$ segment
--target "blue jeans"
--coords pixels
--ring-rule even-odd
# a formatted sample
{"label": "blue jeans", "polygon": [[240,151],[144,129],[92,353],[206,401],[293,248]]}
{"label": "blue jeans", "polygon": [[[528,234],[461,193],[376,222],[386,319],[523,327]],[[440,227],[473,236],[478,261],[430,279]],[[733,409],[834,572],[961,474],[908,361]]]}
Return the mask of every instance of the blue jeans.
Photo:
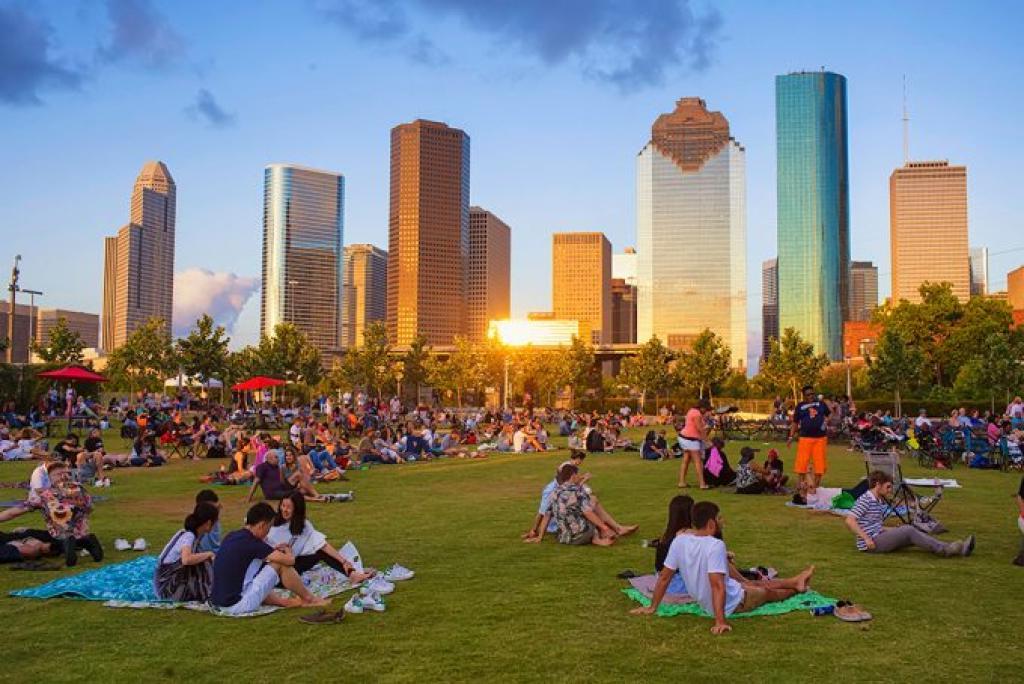
{"label": "blue jeans", "polygon": [[329,470],[335,470],[338,466],[331,456],[326,450],[313,450],[308,455],[309,459],[316,470],[320,471]]}

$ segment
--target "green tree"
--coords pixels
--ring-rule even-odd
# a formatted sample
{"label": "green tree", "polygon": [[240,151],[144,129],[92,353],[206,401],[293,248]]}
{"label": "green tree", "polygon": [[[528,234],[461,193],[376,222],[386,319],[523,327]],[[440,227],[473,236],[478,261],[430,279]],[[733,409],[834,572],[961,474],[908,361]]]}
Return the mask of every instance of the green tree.
{"label": "green tree", "polygon": [[885,330],[893,330],[901,339],[921,352],[924,358],[924,366],[933,377],[934,385],[948,386],[956,374],[950,370],[956,365],[957,356],[947,342],[964,314],[964,307],[953,293],[951,283],[925,283],[919,289],[921,303],[911,303],[903,299],[893,306],[876,309],[873,320],[883,326]]}
{"label": "green tree", "polygon": [[177,370],[178,363],[172,342],[164,320],[152,318],[133,332],[127,339],[124,344],[113,351],[109,358],[107,372],[115,389],[125,389],[131,392],[140,389],[156,391],[162,388],[164,379]]}
{"label": "green tree", "polygon": [[408,351],[404,354],[401,360],[402,366],[402,387],[414,389],[414,400],[418,401],[420,387],[427,382],[428,372],[427,363],[430,355],[426,343],[426,338],[422,335],[418,335],[411,340]]}
{"label": "green tree", "polygon": [[177,354],[183,374],[194,377],[205,385],[212,378],[224,379],[228,365],[228,347],[230,340],[223,326],[216,325],[208,314],[203,314],[197,321],[187,336],[176,341]]}
{"label": "green tree", "polygon": [[826,354],[815,355],[813,344],[804,340],[794,328],[786,328],[780,339],[773,339],[767,357],[762,361],[757,383],[772,391],[787,391],[794,401],[799,401],[799,390],[801,386],[816,383],[822,371],[830,363]]}
{"label": "green tree", "polygon": [[872,355],[866,358],[870,386],[874,389],[892,392],[897,416],[902,415],[902,399],[907,391],[919,383],[924,371],[925,355],[895,330],[887,328],[880,337]]}
{"label": "green tree", "polygon": [[1024,332],[1004,330],[989,334],[980,346],[976,345],[977,353],[961,366],[954,388],[959,396],[985,397],[990,400],[991,410],[995,412],[995,402],[997,396],[1008,401],[1010,393],[1017,389],[1024,381]]}
{"label": "green tree", "polygon": [[57,322],[48,334],[48,344],[44,346],[34,346],[35,351],[43,361],[48,363],[71,364],[81,364],[84,360],[83,351],[85,344],[78,332],[71,330],[68,326],[66,318],[62,316],[58,318]]}
{"label": "green tree", "polygon": [[706,328],[694,341],[691,349],[681,354],[676,367],[683,384],[697,389],[699,398],[703,399],[706,393],[709,398],[713,398],[712,393],[714,387],[725,381],[729,374],[731,351],[718,335]]}
{"label": "green tree", "polygon": [[640,411],[644,410],[647,393],[654,393],[656,406],[658,395],[670,389],[677,377],[669,365],[673,358],[673,354],[661,341],[657,336],[653,336],[640,347],[636,355],[623,360],[620,372],[620,377],[624,383],[640,393]]}
{"label": "green tree", "polygon": [[291,323],[279,323],[271,335],[262,337],[257,346],[244,348],[233,360],[239,370],[243,370],[245,375],[265,375],[302,383],[308,386],[314,386],[319,382],[322,375],[321,361],[319,351],[309,343],[308,338]]}
{"label": "green tree", "polygon": [[566,384],[570,390],[570,406],[574,406],[578,396],[585,393],[592,385],[594,378],[593,373],[595,362],[593,347],[574,336],[572,342],[562,353]]}

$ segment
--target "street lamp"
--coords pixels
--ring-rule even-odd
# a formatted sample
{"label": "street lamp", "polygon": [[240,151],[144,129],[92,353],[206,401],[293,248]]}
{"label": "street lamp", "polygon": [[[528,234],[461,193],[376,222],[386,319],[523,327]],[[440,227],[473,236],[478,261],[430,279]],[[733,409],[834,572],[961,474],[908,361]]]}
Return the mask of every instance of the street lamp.
{"label": "street lamp", "polygon": [[851,358],[848,356],[845,357],[846,367],[846,395],[848,400],[852,399],[852,387],[851,364]]}
{"label": "street lamp", "polygon": [[509,375],[510,359],[506,352],[504,360],[504,410],[507,411],[509,407]]}

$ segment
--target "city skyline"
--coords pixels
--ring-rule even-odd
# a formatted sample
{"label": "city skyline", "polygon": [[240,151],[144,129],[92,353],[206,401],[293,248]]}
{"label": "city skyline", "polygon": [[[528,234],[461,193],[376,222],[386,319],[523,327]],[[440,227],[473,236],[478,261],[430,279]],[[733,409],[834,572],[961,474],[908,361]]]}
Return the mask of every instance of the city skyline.
{"label": "city skyline", "polygon": [[[386,246],[387,184],[387,131],[393,124],[423,115],[467,130],[478,147],[473,172],[473,202],[490,208],[516,228],[512,240],[513,315],[545,307],[550,295],[549,260],[536,252],[553,230],[603,230],[617,252],[634,243],[633,159],[648,134],[650,120],[678,97],[700,96],[728,114],[734,134],[747,148],[749,265],[775,255],[774,123],[769,113],[775,74],[824,64],[847,76],[850,85],[851,255],[877,264],[883,297],[889,281],[887,173],[900,162],[900,94],[902,73],[908,74],[912,158],[951,158],[970,167],[971,244],[991,247],[991,290],[1005,289],[1005,273],[1021,263],[1021,252],[1003,254],[1019,221],[1007,202],[1020,145],[1009,108],[988,106],[985,95],[1007,79],[1014,44],[1006,27],[1014,22],[953,6],[929,14],[913,7],[887,8],[885,25],[877,25],[878,11],[828,8],[812,21],[798,6],[721,8],[724,38],[705,70],[670,68],[667,77],[623,92],[568,62],[544,63],[519,44],[476,63],[477,48],[452,54],[449,66],[438,67],[355,41],[328,41],[338,27],[311,27],[311,17],[271,6],[253,10],[244,35],[231,26],[226,8],[211,8],[203,23],[167,3],[153,4],[162,21],[186,39],[185,57],[158,72],[146,61],[169,56],[131,53],[76,90],[37,92],[42,107],[4,107],[11,158],[27,160],[0,172],[8,200],[0,209],[0,224],[15,227],[9,249],[24,255],[24,283],[30,287],[46,278],[46,268],[63,268],[60,287],[47,287],[40,306],[99,312],[103,257],[100,236],[123,221],[123,189],[144,158],[164,159],[179,182],[178,262],[180,271],[197,268],[257,276],[259,170],[276,159],[345,170],[350,186],[347,240]],[[109,31],[102,7],[73,18],[58,5],[43,3],[35,14],[54,26],[53,59],[68,55]],[[285,104],[298,93],[315,92],[338,73],[344,74],[344,95],[327,97],[306,113]],[[250,67],[269,35],[285,34],[280,66],[265,72]],[[255,341],[259,296],[250,298],[234,330],[235,344]],[[748,265],[748,334],[755,337],[760,317],[758,269]],[[969,48],[964,59],[939,67],[932,56],[953,38]],[[50,233],[75,257],[53,256],[31,237]],[[143,118],[120,105],[127,93],[145,95],[151,104]],[[550,169],[536,160],[567,142],[574,150]],[[867,56],[853,35],[871,29],[880,49]],[[747,47],[768,32],[780,40],[766,55]],[[62,202],[40,201],[54,182],[64,188]],[[458,88],[439,95],[453,69],[463,77]],[[436,45],[450,45],[443,31],[423,25]],[[844,35],[814,30],[827,23],[847,26]],[[75,118],[89,125],[89,136],[71,135]],[[181,65],[208,62],[201,77]],[[268,87],[280,95],[280,104],[265,98]],[[366,103],[353,110],[338,105],[350,100]],[[898,36],[917,35],[909,44]]]}

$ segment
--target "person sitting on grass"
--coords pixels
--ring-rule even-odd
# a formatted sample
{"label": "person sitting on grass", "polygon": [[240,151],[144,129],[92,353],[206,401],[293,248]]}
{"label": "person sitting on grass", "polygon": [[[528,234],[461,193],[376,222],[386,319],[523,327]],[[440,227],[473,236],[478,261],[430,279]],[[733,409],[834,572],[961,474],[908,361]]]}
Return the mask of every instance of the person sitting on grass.
{"label": "person sitting on grass", "polygon": [[78,550],[86,549],[96,563],[103,560],[103,550],[99,540],[95,534],[90,533],[88,517],[92,510],[92,499],[80,484],[73,481],[65,462],[57,461],[47,470],[52,486],[39,492],[42,513],[46,522],[47,530],[51,537],[62,542],[67,567],[76,566],[78,559]]}
{"label": "person sitting on grass", "polygon": [[737,494],[760,494],[775,491],[773,484],[774,479],[773,472],[754,462],[755,452],[759,450],[744,446],[741,450],[741,456],[736,473],[735,484]]}
{"label": "person sitting on grass", "polygon": [[971,534],[963,540],[946,543],[931,536],[912,525],[884,528],[883,524],[890,507],[886,500],[893,492],[892,477],[881,471],[872,471],[868,477],[868,490],[859,497],[845,520],[847,526],[856,537],[857,550],[872,553],[886,553],[910,546],[916,546],[943,557],[970,556],[975,547],[975,536]]}
{"label": "person sitting on grass", "polygon": [[549,498],[549,513],[544,515],[535,537],[525,540],[532,543],[538,543],[542,540],[550,519],[555,521],[559,543],[570,545],[581,545],[592,544],[602,546],[611,546],[617,537],[630,535],[639,528],[634,525],[622,525],[616,521],[584,484],[590,474],[580,474],[577,466],[566,462],[561,466],[557,477],[558,485]]}
{"label": "person sitting on grass", "polygon": [[[554,534],[558,529],[556,523],[550,518],[551,497],[558,485],[557,475],[562,465],[571,464],[579,468],[586,457],[586,451],[572,449],[569,460],[560,464],[556,471],[555,476],[542,490],[539,509],[529,530],[520,536],[525,541],[532,541],[544,531]],[[590,477],[590,473],[582,473],[579,477],[580,482],[585,485]]]}
{"label": "person sitting on grass", "polygon": [[[200,535],[198,549],[201,551],[207,551],[216,552],[220,548],[222,531],[220,520],[218,516],[210,530],[201,536]],[[201,504],[206,503],[212,505],[221,511],[223,507],[216,492],[210,489],[203,489],[198,492],[195,498],[195,503],[197,507]]]}
{"label": "person sitting on grass", "polygon": [[374,571],[370,570],[363,572],[359,571],[332,546],[328,543],[325,535],[315,529],[306,516],[306,507],[305,498],[295,491],[281,500],[271,529],[265,541],[273,546],[288,545],[295,556],[294,570],[301,575],[315,566],[318,562],[322,562],[346,576],[354,586],[375,575]]}
{"label": "person sitting on grass", "polygon": [[[213,571],[214,577],[209,602],[228,615],[248,614],[258,610],[262,605],[283,607],[324,606],[328,601],[314,596],[305,586],[294,568],[295,558],[290,547],[282,544],[275,548],[265,542],[275,517],[274,509],[267,503],[261,502],[252,506],[247,513],[244,527],[227,534],[214,560]],[[293,597],[285,598],[273,593],[278,582],[293,593]]]}
{"label": "person sitting on grass", "polygon": [[650,605],[633,609],[631,613],[641,615],[655,614],[676,572],[680,574],[688,592],[704,610],[714,618],[711,634],[719,635],[732,630],[726,618],[736,612],[749,612],[767,603],[782,601],[808,590],[815,566],[810,566],[792,578],[746,582],[733,578],[725,543],[717,537],[721,535],[723,525],[718,506],[711,502],[701,502],[694,505],[692,513],[693,530],[675,537],[672,541],[659,574]]}
{"label": "person sitting on grass", "polygon": [[667,448],[659,447],[658,442],[658,436],[654,430],[649,430],[646,435],[641,450],[641,455],[644,460],[665,460],[669,458]]}
{"label": "person sitting on grass", "polygon": [[279,462],[276,449],[267,450],[265,461],[256,467],[253,476],[253,481],[246,501],[250,503],[258,486],[261,490],[265,499],[270,500],[280,500],[294,491],[298,491],[308,498],[320,501],[325,500],[308,482],[298,478],[293,481],[287,480]]}
{"label": "person sitting on grass", "polygon": [[159,453],[156,442],[156,435],[150,431],[139,435],[134,442],[132,453],[130,459],[130,465],[137,467],[156,467],[164,465],[167,459]]}
{"label": "person sitting on grass", "polygon": [[[692,516],[694,501],[689,495],[677,495],[670,501],[668,517],[665,530],[661,537],[654,540],[655,552],[654,568],[656,574],[661,573],[671,545],[675,538],[687,532],[693,527]],[[672,594],[687,594],[685,583],[681,575],[675,572],[665,593]]]}
{"label": "person sitting on grass", "polygon": [[[1017,525],[1023,535],[1024,533],[1024,478],[1022,478],[1016,497],[1016,501],[1018,506],[1018,512]],[[1022,538],[1019,552],[1012,563],[1017,566],[1024,566],[1024,538]],[[1017,397],[1016,401],[1020,402],[1020,397]]]}
{"label": "person sitting on grass", "polygon": [[180,602],[209,600],[213,579],[213,561],[216,552],[201,549],[201,539],[209,534],[219,519],[219,508],[211,502],[201,502],[196,504],[194,511],[185,518],[182,529],[175,533],[159,555],[154,573],[153,583],[156,594],[160,599]]}
{"label": "person sitting on grass", "polygon": [[17,460],[46,459],[49,455],[41,441],[43,437],[42,433],[30,427],[24,427],[17,434],[17,440],[7,439],[3,440],[4,446],[0,446],[2,460]]}
{"label": "person sitting on grass", "polygon": [[326,443],[323,437],[318,435],[313,448],[306,455],[313,469],[313,479],[340,479],[344,472],[335,461],[325,445]]}

